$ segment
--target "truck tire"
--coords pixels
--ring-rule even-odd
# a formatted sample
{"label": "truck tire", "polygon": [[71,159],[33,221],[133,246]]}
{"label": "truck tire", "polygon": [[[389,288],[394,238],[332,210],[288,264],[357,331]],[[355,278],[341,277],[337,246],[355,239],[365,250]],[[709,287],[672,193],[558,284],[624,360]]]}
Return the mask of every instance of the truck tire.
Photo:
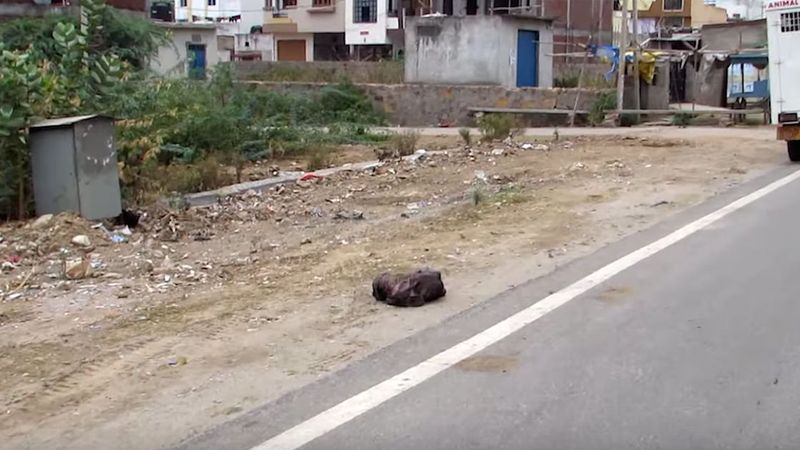
{"label": "truck tire", "polygon": [[787,141],[788,154],[790,161],[795,162],[800,162],[800,141]]}

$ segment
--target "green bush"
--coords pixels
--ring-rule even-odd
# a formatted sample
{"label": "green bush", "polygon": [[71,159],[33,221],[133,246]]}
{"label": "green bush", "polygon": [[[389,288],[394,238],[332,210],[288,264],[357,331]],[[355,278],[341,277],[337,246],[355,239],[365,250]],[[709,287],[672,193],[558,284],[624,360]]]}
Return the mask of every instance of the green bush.
{"label": "green bush", "polygon": [[518,127],[518,122],[516,116],[509,114],[487,114],[480,117],[477,122],[484,141],[502,140],[510,136],[512,132]]}
{"label": "green bush", "polygon": [[564,75],[566,76],[558,77],[554,78],[553,82],[553,86],[557,88],[574,88],[578,87],[579,81],[579,75],[574,74]]}
{"label": "green bush", "polygon": [[306,170],[309,171],[314,171],[327,168],[331,166],[335,163],[334,150],[331,146],[321,146],[311,150],[310,155],[309,154]]}
{"label": "green bush", "polygon": [[[65,16],[30,19],[0,23],[0,189],[0,217],[22,217],[28,212],[31,201],[30,165],[27,146],[27,127],[37,119],[103,112],[119,119],[115,128],[123,191],[127,201],[146,201],[154,191],[206,189],[230,180],[205,166],[207,160],[232,165],[239,177],[246,162],[294,152],[304,154],[323,145],[381,142],[388,136],[370,132],[370,127],[384,123],[382,116],[373,109],[371,101],[357,86],[347,82],[325,87],[319,91],[299,94],[256,89],[239,83],[231,65],[219,64],[207,80],[169,79],[154,78],[144,65],[164,38],[164,34],[148,21],[121,15],[102,0],[82,0],[83,21]],[[164,170],[177,172],[164,175]]]}
{"label": "green bush", "polygon": [[597,126],[603,123],[605,119],[607,111],[614,110],[616,107],[616,95],[612,92],[604,92],[597,95],[590,108],[588,117],[589,123],[593,126]]}
{"label": "green bush", "polygon": [[470,129],[468,128],[463,128],[459,129],[459,134],[462,140],[466,146],[470,146],[472,142],[472,138]]}
{"label": "green bush", "polygon": [[399,133],[392,136],[390,144],[396,152],[397,155],[401,157],[411,155],[415,153],[417,144],[420,137],[419,133],[412,131],[404,131],[406,132]]}
{"label": "green bush", "polygon": [[621,115],[620,116],[620,126],[627,127],[638,125],[641,121],[640,116],[636,114],[630,113],[626,113]]}
{"label": "green bush", "polygon": [[689,125],[696,116],[689,113],[677,113],[672,116],[671,122],[673,126],[685,127]]}

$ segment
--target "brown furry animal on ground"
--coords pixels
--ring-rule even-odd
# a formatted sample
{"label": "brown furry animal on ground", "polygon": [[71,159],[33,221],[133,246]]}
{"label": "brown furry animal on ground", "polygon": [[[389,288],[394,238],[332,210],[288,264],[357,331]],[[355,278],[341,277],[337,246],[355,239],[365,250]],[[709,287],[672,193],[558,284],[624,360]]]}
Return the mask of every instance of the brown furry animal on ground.
{"label": "brown furry animal on ground", "polygon": [[440,272],[431,270],[426,268],[407,274],[396,275],[385,272],[373,280],[373,290],[372,294],[375,299],[394,306],[407,307],[417,307],[440,298],[446,295],[446,290],[442,281]]}

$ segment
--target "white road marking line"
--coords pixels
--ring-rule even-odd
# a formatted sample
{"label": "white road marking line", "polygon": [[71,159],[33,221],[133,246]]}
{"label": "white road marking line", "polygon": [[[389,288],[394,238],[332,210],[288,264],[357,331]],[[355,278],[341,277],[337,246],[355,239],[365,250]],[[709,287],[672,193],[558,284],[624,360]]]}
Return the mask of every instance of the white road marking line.
{"label": "white road marking line", "polygon": [[400,394],[422,383],[463,360],[485,349],[625,270],[776,190],[800,178],[800,171],[796,171],[709,214],[605,266],[574,283],[550,295],[521,311],[417,365],[358,394],[256,446],[251,450],[294,450],[316,439]]}

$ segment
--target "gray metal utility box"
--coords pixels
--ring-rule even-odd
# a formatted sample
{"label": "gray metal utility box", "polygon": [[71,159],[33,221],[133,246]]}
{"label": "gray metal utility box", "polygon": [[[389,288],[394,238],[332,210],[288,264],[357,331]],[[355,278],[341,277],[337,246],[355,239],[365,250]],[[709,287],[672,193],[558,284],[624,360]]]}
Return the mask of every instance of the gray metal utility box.
{"label": "gray metal utility box", "polygon": [[114,217],[121,213],[121,199],[116,149],[114,143],[114,127],[112,118],[101,116],[91,115],[48,120],[30,126],[30,144],[34,194],[37,215],[70,211],[92,220]]}

